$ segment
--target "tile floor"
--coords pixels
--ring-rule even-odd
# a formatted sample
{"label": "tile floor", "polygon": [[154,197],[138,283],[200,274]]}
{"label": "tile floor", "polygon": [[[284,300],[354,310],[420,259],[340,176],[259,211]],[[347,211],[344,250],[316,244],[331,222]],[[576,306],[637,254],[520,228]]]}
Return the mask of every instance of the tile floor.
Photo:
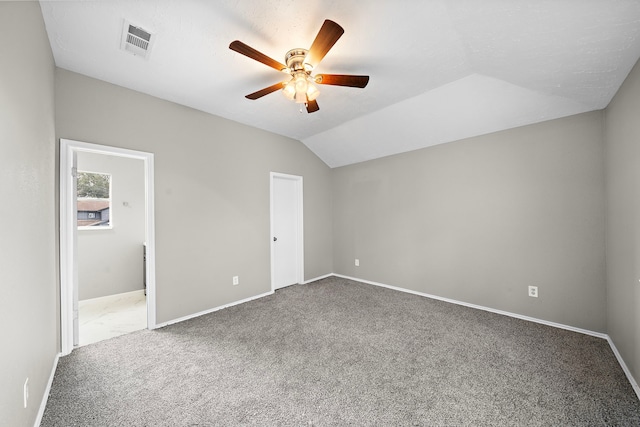
{"label": "tile floor", "polygon": [[79,346],[82,346],[147,328],[147,321],[146,298],[143,290],[80,301],[79,302]]}

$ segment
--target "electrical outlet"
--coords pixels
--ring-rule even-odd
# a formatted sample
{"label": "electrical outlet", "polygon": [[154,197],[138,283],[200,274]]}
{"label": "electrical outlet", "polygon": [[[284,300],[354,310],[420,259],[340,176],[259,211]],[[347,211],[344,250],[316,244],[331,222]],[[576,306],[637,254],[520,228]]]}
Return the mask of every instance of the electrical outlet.
{"label": "electrical outlet", "polygon": [[233,285],[238,285],[239,283],[239,277],[237,276],[233,276],[232,281],[233,281]]}
{"label": "electrical outlet", "polygon": [[537,298],[538,296],[538,287],[536,286],[529,286],[528,289],[528,296]]}
{"label": "electrical outlet", "polygon": [[29,378],[27,377],[23,386],[23,400],[24,408],[27,408],[29,396],[29,383],[28,385]]}
{"label": "electrical outlet", "polygon": [[359,266],[360,264],[359,263],[359,259],[355,259],[355,266]]}

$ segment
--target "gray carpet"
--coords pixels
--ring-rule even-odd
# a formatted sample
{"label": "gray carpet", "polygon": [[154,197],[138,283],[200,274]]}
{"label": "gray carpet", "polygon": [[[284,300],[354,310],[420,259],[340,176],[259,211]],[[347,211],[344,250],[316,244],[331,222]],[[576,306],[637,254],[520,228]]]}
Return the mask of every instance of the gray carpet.
{"label": "gray carpet", "polygon": [[640,425],[640,404],[606,340],[334,277],[306,285],[289,287],[261,299],[153,331],[141,331],[77,349],[60,360],[41,426],[224,426],[243,425],[274,426],[621,426]]}

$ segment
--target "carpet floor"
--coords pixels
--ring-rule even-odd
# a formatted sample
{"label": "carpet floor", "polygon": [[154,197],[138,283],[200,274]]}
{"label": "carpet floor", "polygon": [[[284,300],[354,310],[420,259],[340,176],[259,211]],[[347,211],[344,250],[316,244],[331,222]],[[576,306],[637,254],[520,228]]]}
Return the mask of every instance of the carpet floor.
{"label": "carpet floor", "polygon": [[344,279],[332,277],[302,286],[287,287],[260,299],[152,331],[140,331],[76,349],[70,355],[60,358],[41,426],[347,426],[640,426],[640,403],[607,342],[603,339]]}

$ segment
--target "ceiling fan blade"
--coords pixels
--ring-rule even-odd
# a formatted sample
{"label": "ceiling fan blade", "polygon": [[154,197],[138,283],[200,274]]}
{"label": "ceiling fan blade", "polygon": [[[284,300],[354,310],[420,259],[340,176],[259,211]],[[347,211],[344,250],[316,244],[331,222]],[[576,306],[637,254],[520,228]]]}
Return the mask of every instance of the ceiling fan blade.
{"label": "ceiling fan blade", "polygon": [[305,62],[315,67],[324,57],[327,53],[342,35],[344,33],[344,29],[336,23],[330,20],[325,20],[320,30],[310,48],[307,55]]}
{"label": "ceiling fan blade", "polygon": [[357,75],[326,74],[318,74],[315,78],[315,82],[319,84],[332,85],[345,86],[352,87],[363,88],[367,86],[369,80],[369,76]]}
{"label": "ceiling fan blade", "polygon": [[319,107],[317,101],[313,100],[309,101],[308,99],[306,106],[307,111],[308,113],[312,113],[318,111],[319,109]]}
{"label": "ceiling fan blade", "polygon": [[280,82],[273,85],[255,92],[245,96],[248,99],[255,100],[276,91],[283,88],[284,82]]}
{"label": "ceiling fan blade", "polygon": [[232,42],[229,46],[230,49],[248,57],[262,63],[279,71],[281,71],[287,68],[285,65],[265,55],[240,41],[237,40]]}

